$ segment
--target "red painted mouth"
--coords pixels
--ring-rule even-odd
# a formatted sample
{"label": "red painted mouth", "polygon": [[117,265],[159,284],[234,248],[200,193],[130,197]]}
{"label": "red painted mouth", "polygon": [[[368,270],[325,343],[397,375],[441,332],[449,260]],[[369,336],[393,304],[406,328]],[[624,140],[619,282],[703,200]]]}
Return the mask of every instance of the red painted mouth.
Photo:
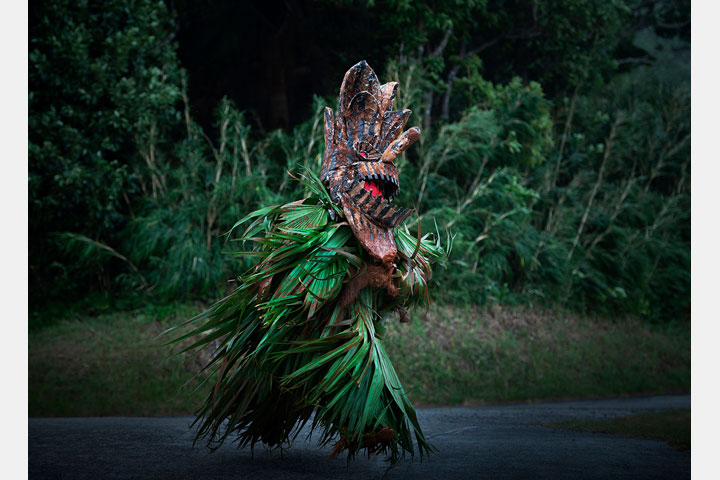
{"label": "red painted mouth", "polygon": [[380,188],[376,183],[371,180],[366,180],[364,183],[364,189],[370,192],[373,197],[380,196],[382,195],[382,192]]}

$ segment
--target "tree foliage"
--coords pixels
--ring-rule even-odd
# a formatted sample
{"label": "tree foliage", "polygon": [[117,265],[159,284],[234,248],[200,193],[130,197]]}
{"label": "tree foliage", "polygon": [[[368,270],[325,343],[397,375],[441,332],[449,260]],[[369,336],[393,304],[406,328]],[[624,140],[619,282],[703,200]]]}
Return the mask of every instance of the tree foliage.
{"label": "tree foliage", "polygon": [[[446,300],[485,304],[495,302],[545,303],[613,314],[629,313],[662,320],[681,318],[689,312],[690,166],[689,84],[689,5],[683,2],[599,1],[406,1],[364,2],[327,0],[296,7],[309,16],[297,21],[318,26],[317,39],[331,35],[319,20],[344,11],[374,28],[365,30],[383,81],[400,81],[397,106],[414,110],[411,121],[424,129],[419,142],[399,160],[402,185],[398,202],[418,209],[418,216],[407,223],[423,232],[447,228],[456,239],[449,267],[434,278]],[[227,96],[215,106],[212,125],[199,125],[190,91],[195,77],[181,69],[172,38],[178,27],[163,3],[150,1],[92,3],[53,0],[31,10],[30,49],[30,237],[31,291],[45,298],[94,290],[133,293],[160,300],[215,296],[243,265],[222,253],[235,247],[222,236],[248,211],[296,198],[299,186],[286,174],[304,167],[318,171],[323,151],[321,108],[333,104],[339,79],[321,81],[325,87],[302,114],[307,119],[291,129],[268,131]],[[346,51],[326,51],[347,68]],[[310,18],[315,5],[321,17]]]}
{"label": "tree foliage", "polygon": [[[49,234],[68,231],[113,243],[131,213],[133,199],[146,193],[142,180],[148,170],[155,171],[158,152],[153,146],[168,146],[167,132],[181,119],[176,106],[181,94],[180,73],[174,46],[167,40],[172,24],[162,1],[140,0],[131,3],[49,0],[31,7],[29,54],[29,215],[31,281],[40,295],[64,294],[90,280],[85,264],[79,268],[59,257],[57,238]],[[100,275],[107,287],[107,275]]]}

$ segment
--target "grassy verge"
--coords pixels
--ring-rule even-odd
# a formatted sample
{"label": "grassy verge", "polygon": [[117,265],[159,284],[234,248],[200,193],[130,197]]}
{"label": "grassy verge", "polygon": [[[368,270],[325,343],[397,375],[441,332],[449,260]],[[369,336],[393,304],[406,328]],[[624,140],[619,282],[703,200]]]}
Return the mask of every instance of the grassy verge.
{"label": "grassy verge", "polygon": [[682,409],[656,413],[648,413],[612,419],[594,420],[577,420],[551,425],[556,427],[601,433],[615,434],[619,435],[665,441],[675,448],[682,451],[689,451],[691,444],[691,414],[689,409]]}
{"label": "grassy verge", "polygon": [[687,392],[690,388],[690,327],[656,327],[631,318],[614,320],[584,317],[545,310],[497,309],[486,312],[479,310],[438,307],[407,325],[391,325],[388,350],[410,396],[419,404],[466,404],[520,400],[592,397],[642,393]]}
{"label": "grassy verge", "polygon": [[194,376],[208,358],[201,356],[172,356],[169,349],[160,345],[168,339],[158,336],[168,328],[181,323],[203,309],[186,305],[167,309],[152,307],[143,310],[79,317],[57,323],[37,331],[31,331],[29,337],[29,416],[140,416],[167,415],[190,412],[203,396],[200,392],[192,392],[199,382]]}
{"label": "grassy verge", "polygon": [[[547,311],[499,309],[488,312],[448,307],[435,307],[409,324],[400,324],[392,317],[386,340],[387,348],[410,397],[418,405],[441,404],[466,404],[518,400],[600,396],[637,393],[690,391],[690,327],[670,329],[651,326],[631,319],[613,321],[578,317]],[[76,317],[29,332],[29,411],[31,416],[160,415],[192,413],[206,391],[193,392],[199,381],[193,378],[210,354],[170,356],[158,335],[167,328],[178,324],[202,310],[202,305],[184,305],[164,308],[150,307],[135,311]]]}

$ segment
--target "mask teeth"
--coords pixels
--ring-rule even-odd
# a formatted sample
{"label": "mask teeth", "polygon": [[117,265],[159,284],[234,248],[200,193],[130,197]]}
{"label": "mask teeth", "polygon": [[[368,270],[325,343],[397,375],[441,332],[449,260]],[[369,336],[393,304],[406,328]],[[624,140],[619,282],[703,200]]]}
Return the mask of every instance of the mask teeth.
{"label": "mask teeth", "polygon": [[397,178],[385,173],[373,173],[365,175],[360,175],[359,182],[369,181],[382,182],[378,185],[381,189],[383,198],[390,199],[395,196],[399,188],[399,182]]}

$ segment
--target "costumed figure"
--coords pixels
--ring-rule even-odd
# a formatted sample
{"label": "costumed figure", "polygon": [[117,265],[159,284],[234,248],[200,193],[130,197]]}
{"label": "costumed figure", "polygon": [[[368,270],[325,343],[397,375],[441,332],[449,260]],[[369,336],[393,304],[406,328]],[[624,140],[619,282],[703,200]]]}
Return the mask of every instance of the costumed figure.
{"label": "costumed figure", "polygon": [[198,438],[207,438],[209,446],[219,446],[229,435],[237,435],[241,446],[262,443],[270,447],[287,447],[307,422],[319,433],[321,445],[335,441],[332,457],[346,450],[350,459],[359,452],[389,454],[392,464],[406,453],[423,455],[433,450],[422,432],[415,413],[383,346],[386,317],[398,315],[402,323],[409,320],[407,309],[428,300],[427,283],[431,273],[430,262],[444,261],[446,254],[435,236],[413,237],[405,227],[397,227],[413,212],[391,202],[400,186],[395,158],[417,140],[421,130],[415,127],[402,131],[412,111],[392,109],[398,82],[380,84],[373,70],[363,60],[346,72],[340,91],[337,116],[327,107],[324,114],[325,153],[320,178],[308,171],[300,177],[310,196],[285,205],[263,208],[248,215],[235,225],[249,224],[240,240],[253,249],[240,254],[257,257],[257,263],[238,278],[239,285],[231,294],[191,321],[200,325],[176,340],[195,339],[190,349],[219,344],[206,370],[214,383],[196,419]]}

